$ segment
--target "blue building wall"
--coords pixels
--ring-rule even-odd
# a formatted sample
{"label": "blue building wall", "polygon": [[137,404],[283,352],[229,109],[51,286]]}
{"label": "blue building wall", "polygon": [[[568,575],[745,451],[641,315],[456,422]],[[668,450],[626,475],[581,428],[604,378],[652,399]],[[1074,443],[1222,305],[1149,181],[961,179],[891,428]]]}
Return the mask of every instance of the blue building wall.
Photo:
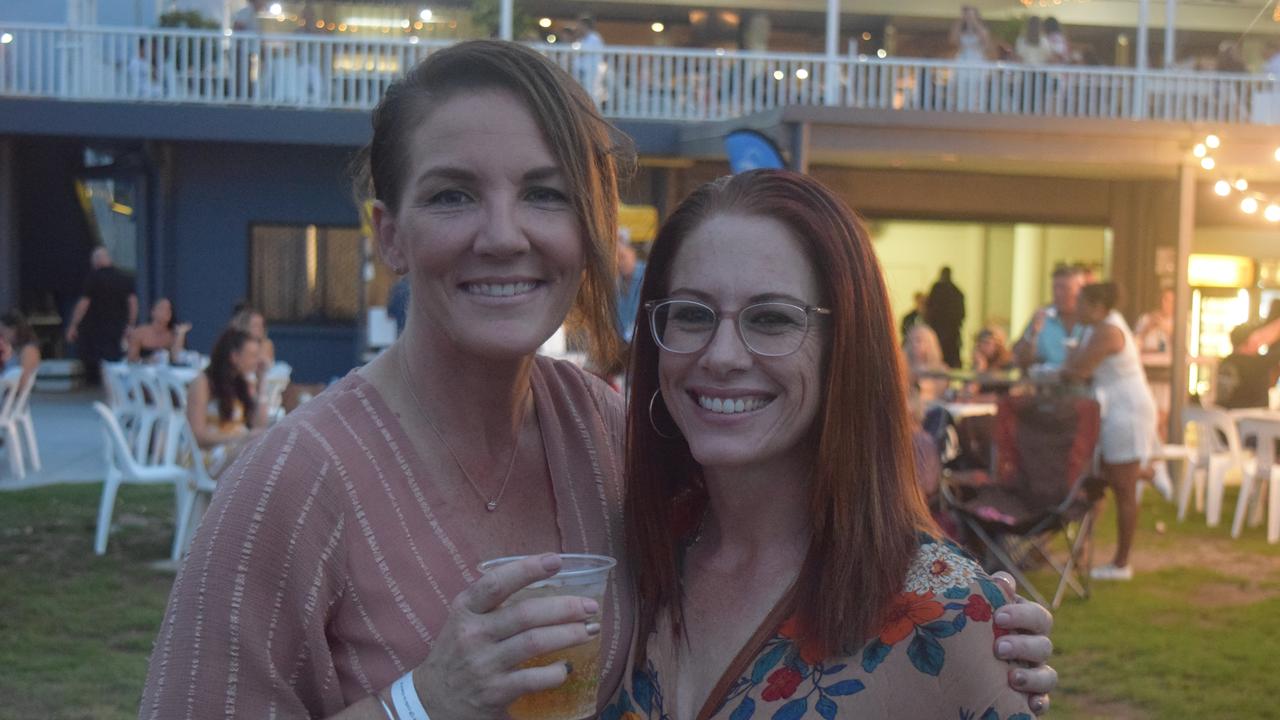
{"label": "blue building wall", "polygon": [[[207,353],[238,300],[248,297],[250,224],[259,223],[310,224],[358,227],[359,217],[350,195],[346,167],[355,149],[349,148],[206,143],[174,145],[171,207],[167,217],[161,273],[165,292],[173,298],[181,316],[194,322],[188,344]],[[356,364],[358,349],[356,327],[274,326],[269,329],[279,358],[293,365],[295,379],[304,382],[320,382],[344,374]]]}

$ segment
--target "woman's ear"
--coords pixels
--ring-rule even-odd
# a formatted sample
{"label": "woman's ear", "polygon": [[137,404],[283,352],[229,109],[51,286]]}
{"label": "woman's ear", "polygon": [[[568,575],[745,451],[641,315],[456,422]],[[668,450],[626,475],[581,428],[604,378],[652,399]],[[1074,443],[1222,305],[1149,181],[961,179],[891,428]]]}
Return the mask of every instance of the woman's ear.
{"label": "woman's ear", "polygon": [[397,226],[393,212],[387,207],[385,203],[379,200],[372,203],[371,210],[371,223],[376,235],[377,244],[381,257],[394,273],[402,276],[408,272],[409,265],[407,253],[398,246]]}

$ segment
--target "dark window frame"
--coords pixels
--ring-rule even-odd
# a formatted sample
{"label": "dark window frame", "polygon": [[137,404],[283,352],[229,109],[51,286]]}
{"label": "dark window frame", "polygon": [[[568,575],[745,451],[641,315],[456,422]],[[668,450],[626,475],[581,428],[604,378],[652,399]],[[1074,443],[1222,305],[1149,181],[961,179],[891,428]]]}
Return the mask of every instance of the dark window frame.
{"label": "dark window frame", "polygon": [[[363,277],[360,270],[366,260],[363,236],[359,225],[351,224],[277,220],[259,220],[248,223],[247,230],[246,294],[250,304],[263,313],[267,324],[285,327],[348,328],[360,325],[363,304],[362,291]],[[317,303],[318,311],[306,316],[283,316],[272,313],[272,309],[257,292],[255,284],[255,272],[259,262],[256,232],[259,228],[290,229],[304,234],[309,226],[314,226],[320,234],[329,231],[347,231],[351,233],[357,252],[356,256],[354,309],[350,317],[334,316],[325,311],[329,305],[330,289],[325,281],[327,266],[320,260],[325,254],[329,238],[323,237],[318,249],[317,286],[321,292],[321,298]],[[265,237],[262,242],[270,242]]]}

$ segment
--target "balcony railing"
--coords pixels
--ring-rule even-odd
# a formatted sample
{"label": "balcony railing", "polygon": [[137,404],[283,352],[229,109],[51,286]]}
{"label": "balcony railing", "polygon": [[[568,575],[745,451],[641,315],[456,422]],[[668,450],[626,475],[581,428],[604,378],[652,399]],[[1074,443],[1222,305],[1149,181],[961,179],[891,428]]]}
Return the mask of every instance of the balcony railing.
{"label": "balcony railing", "polygon": [[[789,105],[804,105],[1079,118],[1144,119],[1184,122],[1280,124],[1280,82],[1272,76],[1069,66],[1039,67],[1001,63],[966,64],[940,60],[845,57],[831,60],[822,55],[615,47],[597,52],[550,44],[538,48],[584,83],[608,116],[621,119],[722,120]],[[150,103],[192,103],[349,110],[372,109],[390,83],[420,59],[448,43],[411,39],[379,40],[304,34],[282,35],[223,34],[218,32],[104,27],[76,28],[47,25],[0,24],[0,96]]]}

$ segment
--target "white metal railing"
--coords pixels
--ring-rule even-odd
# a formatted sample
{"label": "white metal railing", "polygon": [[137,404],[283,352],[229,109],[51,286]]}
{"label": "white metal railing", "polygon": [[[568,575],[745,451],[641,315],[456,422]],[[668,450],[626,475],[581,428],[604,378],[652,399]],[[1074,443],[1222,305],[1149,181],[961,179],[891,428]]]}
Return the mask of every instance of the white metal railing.
{"label": "white metal railing", "polygon": [[[538,48],[582,81],[608,116],[620,119],[715,120],[731,118],[789,105],[815,105],[940,112],[969,112],[1073,118],[1146,119],[1188,122],[1280,124],[1280,83],[1272,76],[1069,66],[1039,67],[1001,63],[967,64],[941,60],[846,57],[830,60],[822,55],[621,47],[586,52],[559,44]],[[158,103],[170,102],[361,110],[372,108],[393,79],[447,41],[357,39],[307,34],[257,35],[188,30],[1,24],[0,53],[0,96]]]}

